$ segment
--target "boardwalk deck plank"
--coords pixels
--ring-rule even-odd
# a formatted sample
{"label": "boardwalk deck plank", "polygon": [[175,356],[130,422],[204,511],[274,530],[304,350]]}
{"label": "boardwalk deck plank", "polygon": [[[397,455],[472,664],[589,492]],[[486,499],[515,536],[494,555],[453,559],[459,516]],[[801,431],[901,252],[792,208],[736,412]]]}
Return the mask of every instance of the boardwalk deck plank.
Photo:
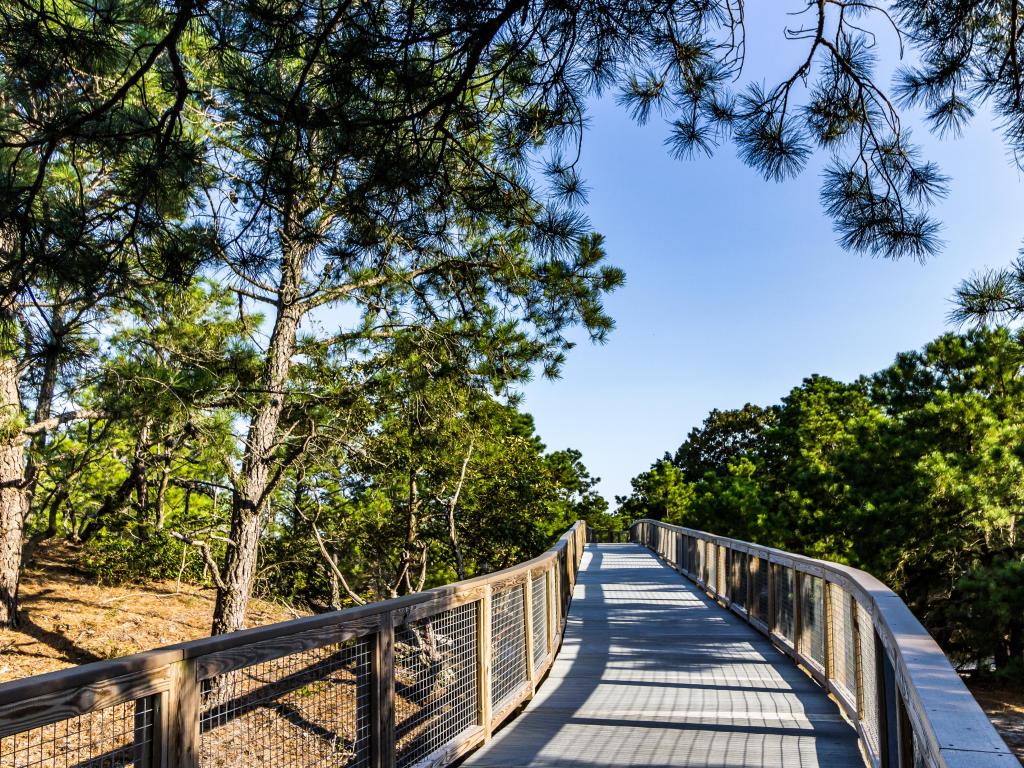
{"label": "boardwalk deck plank", "polygon": [[855,732],[824,692],[786,657],[738,617],[712,603],[694,587],[637,544],[588,545],[572,605],[563,647],[548,677],[526,709],[464,763],[481,768],[636,766],[689,766],[707,768],[758,766],[786,768],[864,768]]}

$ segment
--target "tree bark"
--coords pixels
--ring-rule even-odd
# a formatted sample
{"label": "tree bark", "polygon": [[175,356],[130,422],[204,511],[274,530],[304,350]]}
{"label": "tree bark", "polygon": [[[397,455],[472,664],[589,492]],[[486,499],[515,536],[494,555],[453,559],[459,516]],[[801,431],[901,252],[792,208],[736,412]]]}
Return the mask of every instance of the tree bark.
{"label": "tree bark", "polygon": [[419,513],[421,502],[417,481],[418,467],[410,463],[409,474],[408,511],[406,539],[401,553],[399,573],[394,585],[390,591],[392,597],[397,597],[404,584],[405,594],[414,592],[412,584],[411,570],[413,566],[414,550],[418,544],[419,522]]}
{"label": "tree bark", "polygon": [[[330,609],[334,611],[341,610],[342,606],[342,598],[340,581],[336,572],[333,568],[328,568],[328,575],[330,588],[329,605]],[[331,553],[330,556],[332,563],[336,568],[337,561]]]}
{"label": "tree bark", "polygon": [[[19,380],[17,360],[3,349],[5,339],[0,341],[0,627],[17,627],[18,591],[22,556],[24,527],[28,506],[28,496],[25,481],[25,444],[20,427],[22,412],[18,386]],[[13,322],[6,322],[0,306],[0,331],[11,328]]]}
{"label": "tree bark", "polygon": [[298,328],[304,312],[299,300],[305,258],[302,246],[289,247],[287,240],[283,248],[286,255],[282,263],[277,312],[267,351],[261,382],[264,395],[252,413],[240,472],[234,484],[232,503],[230,538],[221,575],[224,588],[218,588],[212,630],[213,635],[244,629],[246,612],[255,574],[264,513],[270,493],[274,452],[278,446],[279,429],[293,356],[296,352]]}
{"label": "tree bark", "polygon": [[134,449],[131,475],[134,479],[134,490],[136,501],[136,531],[140,538],[144,539],[148,537],[147,519],[149,503],[149,486],[147,474],[148,454],[151,426],[151,419],[145,418],[141,425]]}
{"label": "tree bark", "polygon": [[[44,361],[42,377],[38,393],[34,418],[34,425],[44,424],[50,420],[59,370],[59,363],[65,340],[65,327],[62,313],[56,308],[51,315],[51,332]],[[48,516],[46,528],[33,534],[24,546],[22,554],[22,563],[30,562],[39,544],[57,535],[57,520],[60,502],[47,504]],[[28,513],[35,507],[39,507],[36,497],[38,478],[38,471],[30,452],[26,472],[25,494]],[[48,430],[44,428],[32,437],[33,453],[41,454],[47,445]],[[36,525],[38,526],[41,509],[36,514]]]}

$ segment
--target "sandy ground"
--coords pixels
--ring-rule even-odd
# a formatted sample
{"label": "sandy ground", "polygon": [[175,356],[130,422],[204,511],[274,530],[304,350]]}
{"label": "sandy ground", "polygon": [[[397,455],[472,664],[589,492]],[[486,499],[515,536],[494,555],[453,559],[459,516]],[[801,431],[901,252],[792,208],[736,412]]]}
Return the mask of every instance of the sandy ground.
{"label": "sandy ground", "polygon": [[[69,554],[58,549],[50,552],[23,576],[21,591],[22,613],[21,625],[17,631],[0,629],[0,682],[94,661],[112,658],[208,635],[213,613],[214,590],[168,581],[156,582],[144,588],[132,585],[122,587],[100,586],[65,565]],[[257,600],[250,608],[249,624],[258,625],[287,620],[297,615],[284,607]]]}
{"label": "sandy ground", "polygon": [[[366,756],[369,725],[356,707],[360,696],[368,697],[369,658],[363,645],[314,649],[231,673],[223,679],[229,703],[203,702],[203,717],[211,719],[199,746],[206,764],[220,768],[259,765],[298,765],[308,761],[343,766]],[[0,682],[132,653],[208,635],[214,604],[214,591],[168,580],[143,586],[102,587],[67,565],[73,562],[73,552],[50,551],[22,580],[22,623],[18,631],[0,630]],[[37,768],[41,765],[116,765],[132,761],[135,711],[131,702],[0,740],[0,768]],[[445,730],[465,693],[449,689],[445,675],[430,675],[415,650],[400,643],[395,676],[407,691],[396,698],[400,750],[417,753],[430,751],[433,736]],[[296,614],[284,607],[257,600],[250,607],[249,625],[273,623],[293,618]]]}

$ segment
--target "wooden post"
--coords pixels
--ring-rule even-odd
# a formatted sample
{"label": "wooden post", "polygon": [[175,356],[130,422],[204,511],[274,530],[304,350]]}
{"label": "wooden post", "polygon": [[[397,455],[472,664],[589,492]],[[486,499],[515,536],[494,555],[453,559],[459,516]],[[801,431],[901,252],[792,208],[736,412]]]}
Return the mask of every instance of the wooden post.
{"label": "wooden post", "polygon": [[489,740],[492,732],[491,711],[492,705],[491,666],[492,662],[491,653],[491,637],[492,591],[490,585],[486,585],[480,604],[480,610],[478,616],[477,636],[479,660],[478,669],[478,704],[480,724],[483,728],[484,740]]}
{"label": "wooden post", "polygon": [[776,633],[778,628],[778,593],[777,564],[771,562],[766,560],[768,584],[768,615],[766,619],[770,634]]}
{"label": "wooden post", "polygon": [[194,660],[188,659],[172,664],[169,689],[164,696],[166,706],[162,707],[159,752],[163,764],[171,768],[198,768],[199,762],[201,692]]}
{"label": "wooden post", "polygon": [[395,690],[394,645],[395,634],[392,617],[390,613],[383,617],[382,625],[375,635],[375,643],[372,656],[371,720],[371,768],[393,768],[395,761]]}

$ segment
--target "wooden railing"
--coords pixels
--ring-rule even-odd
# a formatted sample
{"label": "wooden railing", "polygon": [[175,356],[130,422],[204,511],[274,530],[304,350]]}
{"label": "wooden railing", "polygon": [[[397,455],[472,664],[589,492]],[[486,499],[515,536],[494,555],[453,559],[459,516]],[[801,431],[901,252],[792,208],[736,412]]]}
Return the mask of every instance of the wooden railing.
{"label": "wooden railing", "polygon": [[858,569],[652,520],[642,520],[631,526],[632,540],[646,546],[772,640],[831,692],[858,730],[868,761],[877,768],[1020,768],[1015,759],[933,639],[896,594],[874,577]]}
{"label": "wooden railing", "polygon": [[587,533],[587,543],[626,543],[630,542],[631,533],[629,529],[619,530],[597,530],[588,526]]}
{"label": "wooden railing", "polygon": [[586,526],[580,521],[545,554],[513,568],[409,596],[186,643],[110,661],[99,662],[0,685],[0,768],[227,768],[251,768],[318,765],[387,768],[446,765],[490,737],[492,731],[533,694],[559,647],[586,537]]}

